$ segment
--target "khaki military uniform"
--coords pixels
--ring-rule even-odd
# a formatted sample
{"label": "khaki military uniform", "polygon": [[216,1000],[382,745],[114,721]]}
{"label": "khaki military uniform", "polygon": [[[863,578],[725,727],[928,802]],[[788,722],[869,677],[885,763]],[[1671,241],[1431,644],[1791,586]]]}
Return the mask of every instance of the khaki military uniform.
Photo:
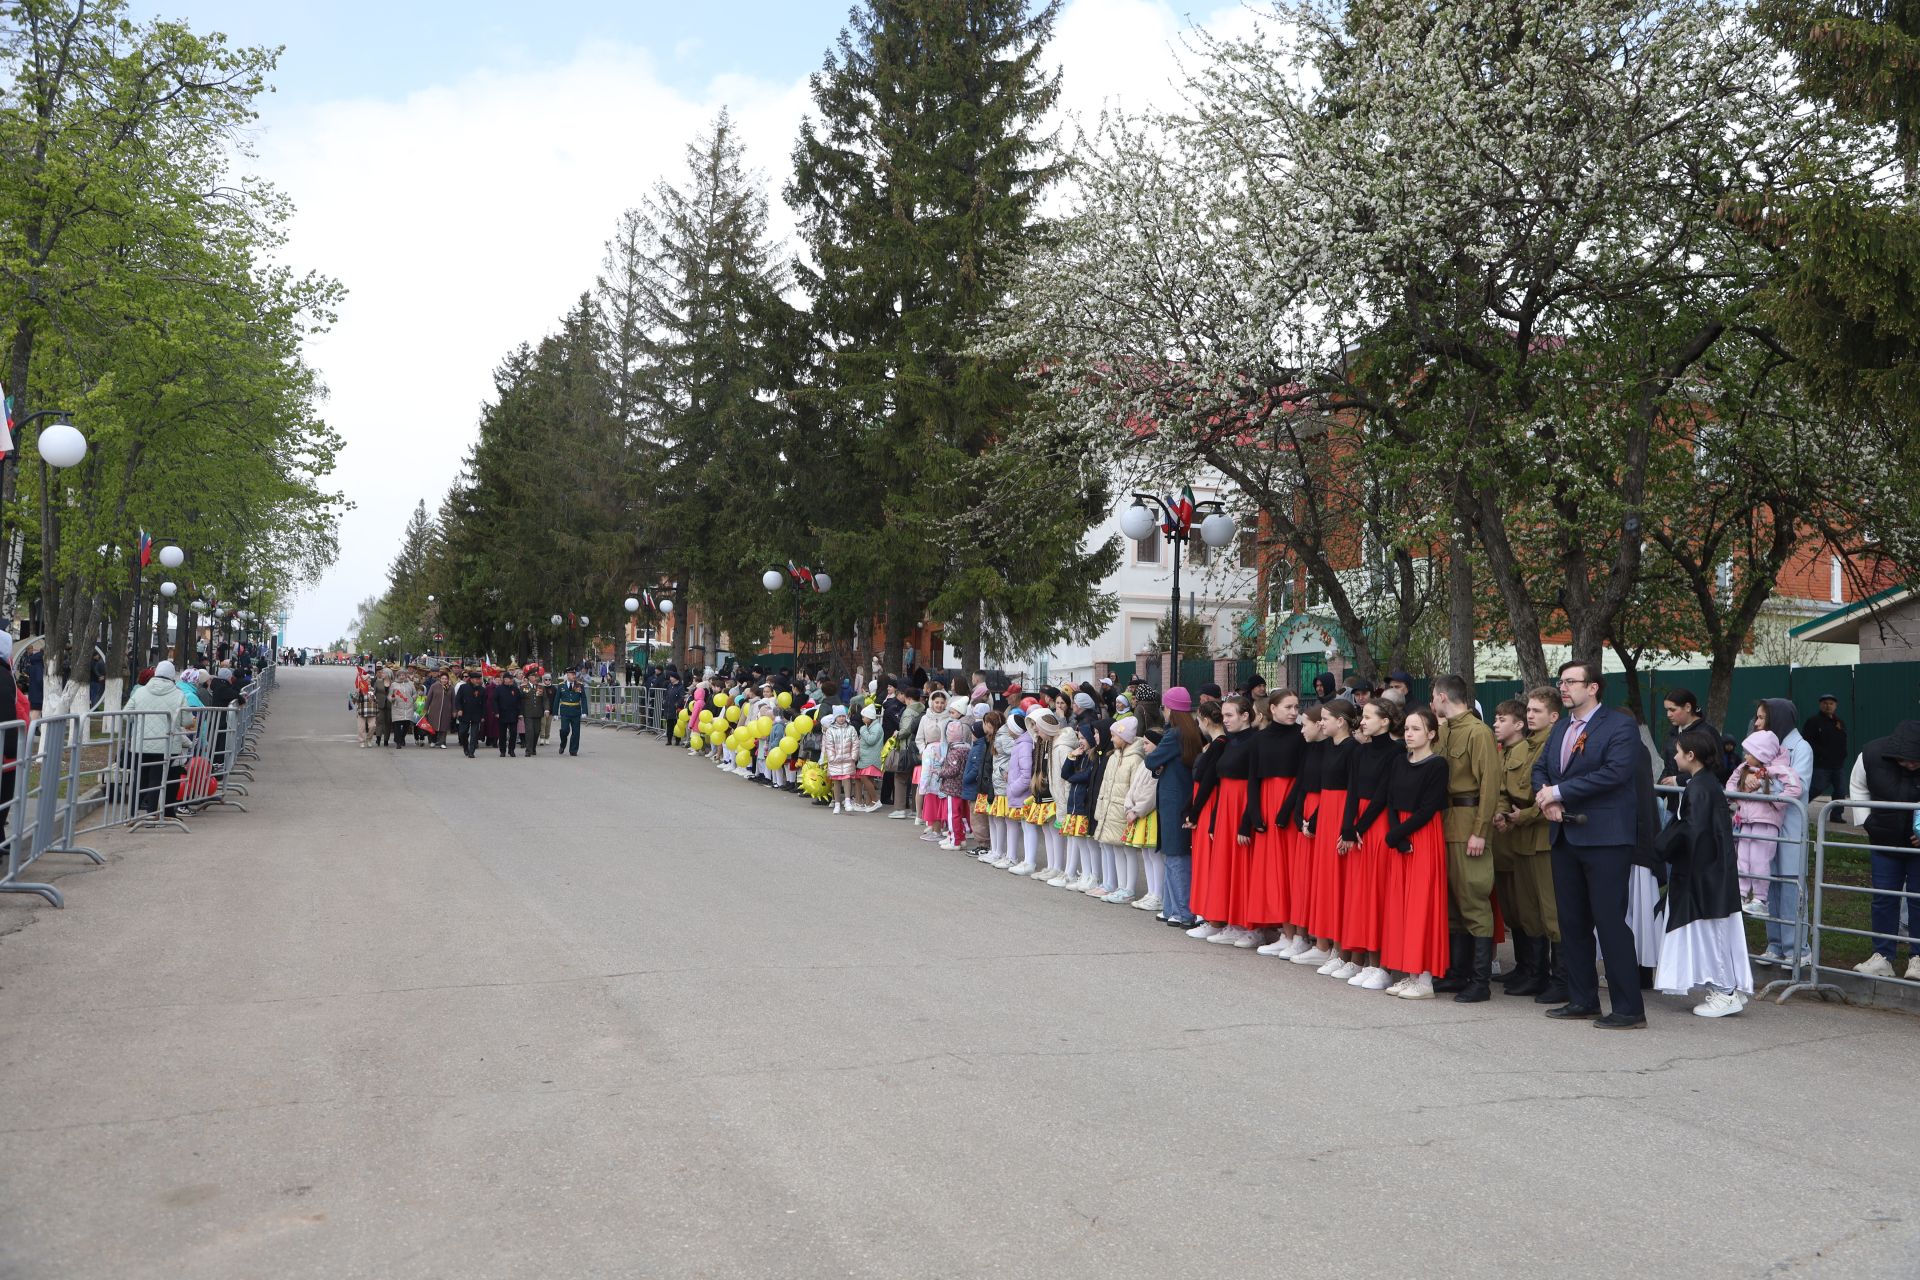
{"label": "khaki military uniform", "polygon": [[1560,941],[1550,859],[1551,828],[1533,801],[1532,768],[1552,731],[1550,727],[1529,734],[1504,749],[1499,811],[1511,815],[1511,826],[1494,834],[1493,849],[1496,890],[1503,910],[1514,927],[1531,936]]}
{"label": "khaki military uniform", "polygon": [[[1467,710],[1441,723],[1436,750],[1448,763],[1448,804],[1442,824],[1448,849],[1449,919],[1451,931],[1489,939],[1493,936],[1493,912],[1491,902],[1495,877],[1491,853],[1492,821],[1499,799],[1501,780],[1500,752],[1489,727]],[[1468,856],[1467,840],[1476,834],[1488,843],[1488,851],[1478,856]]]}

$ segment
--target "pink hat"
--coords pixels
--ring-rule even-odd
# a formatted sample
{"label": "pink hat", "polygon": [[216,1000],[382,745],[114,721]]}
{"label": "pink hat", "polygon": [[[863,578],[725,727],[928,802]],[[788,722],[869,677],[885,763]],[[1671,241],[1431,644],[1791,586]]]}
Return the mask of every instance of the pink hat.
{"label": "pink hat", "polygon": [[1192,695],[1185,687],[1175,686],[1166,691],[1162,696],[1161,703],[1164,710],[1170,711],[1192,712]]}
{"label": "pink hat", "polygon": [[1759,730],[1748,735],[1742,742],[1742,751],[1766,764],[1771,764],[1781,752],[1781,744],[1779,738],[1769,730]]}

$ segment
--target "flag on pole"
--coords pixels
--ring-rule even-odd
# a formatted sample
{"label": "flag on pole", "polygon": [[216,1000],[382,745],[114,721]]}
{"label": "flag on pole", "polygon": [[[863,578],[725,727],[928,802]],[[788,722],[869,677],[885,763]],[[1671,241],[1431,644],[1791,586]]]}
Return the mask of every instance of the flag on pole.
{"label": "flag on pole", "polygon": [[789,573],[797,583],[810,587],[813,586],[814,576],[811,570],[803,566],[798,566],[790,559],[788,565]]}
{"label": "flag on pole", "polygon": [[4,418],[4,423],[0,425],[0,460],[11,454],[14,448],[13,439],[13,428],[15,424],[14,397],[0,385],[0,412]]}
{"label": "flag on pole", "polygon": [[139,563],[143,569],[150,564],[153,554],[151,537],[141,529],[138,541]]}

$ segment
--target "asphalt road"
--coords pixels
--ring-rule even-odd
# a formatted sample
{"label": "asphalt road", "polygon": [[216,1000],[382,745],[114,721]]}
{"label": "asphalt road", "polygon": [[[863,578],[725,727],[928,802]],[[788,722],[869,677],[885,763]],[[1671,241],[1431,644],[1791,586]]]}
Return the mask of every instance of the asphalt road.
{"label": "asphalt road", "polygon": [[68,909],[0,897],[0,1277],[1143,1276],[1913,1276],[1920,1273],[1920,1109],[1913,1104],[1920,1025],[1911,1016],[1800,1002],[1714,1022],[1654,996],[1645,1033],[1549,1023],[1531,1001],[1408,1003],[1332,983],[1299,966],[1192,941],[1136,912],[1034,884],[911,840],[909,823],[838,816],[731,778],[647,739],[591,727],[578,759],[359,750],[344,709],[345,670],[285,672],[247,814],[211,813],[191,833],[113,836],[108,867],[62,873]]}

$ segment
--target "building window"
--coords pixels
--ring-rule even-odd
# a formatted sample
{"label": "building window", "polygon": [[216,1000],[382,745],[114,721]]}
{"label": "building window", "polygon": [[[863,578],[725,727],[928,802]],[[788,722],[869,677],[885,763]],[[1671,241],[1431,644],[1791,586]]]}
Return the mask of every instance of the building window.
{"label": "building window", "polygon": [[1844,599],[1844,593],[1843,568],[1841,558],[1837,555],[1832,555],[1830,566],[1830,598],[1833,603],[1842,603]]}
{"label": "building window", "polygon": [[1188,563],[1193,566],[1204,567],[1211,563],[1211,549],[1203,538],[1199,537],[1196,530],[1195,535],[1190,537],[1188,541]]}
{"label": "building window", "polygon": [[1143,565],[1158,565],[1161,561],[1161,539],[1158,533],[1154,533],[1135,542],[1135,563]]}

